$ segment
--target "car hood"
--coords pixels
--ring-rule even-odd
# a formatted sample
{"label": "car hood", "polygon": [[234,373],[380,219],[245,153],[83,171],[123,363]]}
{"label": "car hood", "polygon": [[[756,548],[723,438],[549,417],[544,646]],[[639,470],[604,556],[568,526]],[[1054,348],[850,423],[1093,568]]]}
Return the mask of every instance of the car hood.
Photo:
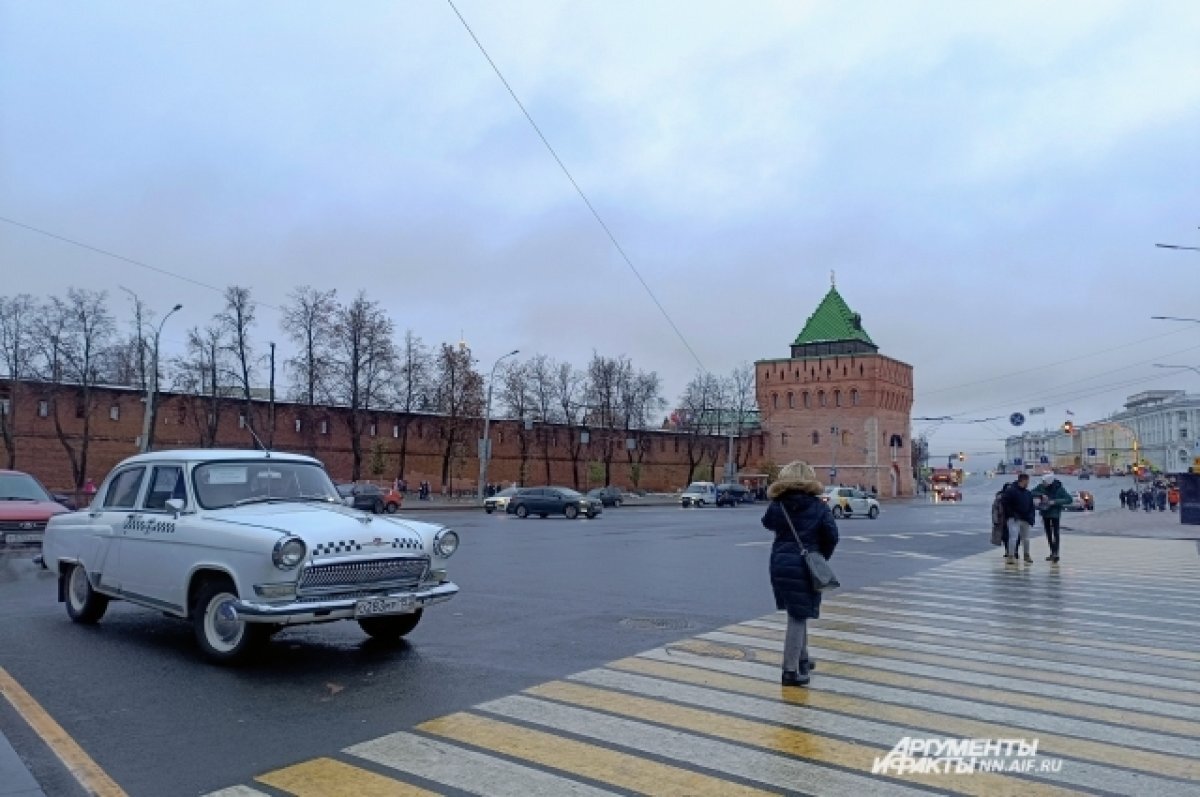
{"label": "car hood", "polygon": [[206,520],[298,536],[305,541],[313,555],[352,553],[362,554],[381,553],[387,550],[431,552],[432,538],[444,526],[392,516],[376,516],[336,504],[275,503],[251,505],[205,512]]}
{"label": "car hood", "polygon": [[55,515],[66,513],[70,511],[56,502],[0,500],[0,521],[45,521]]}

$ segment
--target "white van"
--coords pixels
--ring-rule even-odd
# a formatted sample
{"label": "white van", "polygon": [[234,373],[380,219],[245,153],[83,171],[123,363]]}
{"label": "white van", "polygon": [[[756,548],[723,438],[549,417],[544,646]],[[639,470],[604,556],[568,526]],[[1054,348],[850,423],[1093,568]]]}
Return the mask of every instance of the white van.
{"label": "white van", "polygon": [[695,506],[716,505],[717,493],[717,488],[714,482],[699,481],[690,483],[681,496],[681,506],[686,507]]}

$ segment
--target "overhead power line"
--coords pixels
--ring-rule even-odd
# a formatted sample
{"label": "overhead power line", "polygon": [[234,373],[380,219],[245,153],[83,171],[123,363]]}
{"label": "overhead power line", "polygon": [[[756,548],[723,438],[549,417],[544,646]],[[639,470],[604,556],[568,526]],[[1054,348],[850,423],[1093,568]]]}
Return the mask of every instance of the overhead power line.
{"label": "overhead power line", "polygon": [[708,373],[704,364],[617,239],[611,230],[542,131],[469,24],[452,0],[446,0],[517,106],[577,193],[623,260],[684,346],[695,360],[702,371]]}

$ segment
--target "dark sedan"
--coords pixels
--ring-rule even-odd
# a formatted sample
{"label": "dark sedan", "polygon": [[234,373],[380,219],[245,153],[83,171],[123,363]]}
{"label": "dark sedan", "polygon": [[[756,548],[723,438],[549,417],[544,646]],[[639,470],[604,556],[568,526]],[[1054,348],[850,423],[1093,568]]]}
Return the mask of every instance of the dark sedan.
{"label": "dark sedan", "polygon": [[383,513],[387,507],[384,493],[379,487],[369,484],[358,484],[349,483],[336,485],[338,492],[343,499],[353,497],[353,508],[379,514]]}
{"label": "dark sedan", "polygon": [[588,498],[593,498],[600,501],[605,507],[620,507],[623,501],[623,495],[621,490],[616,487],[608,486],[590,490],[587,494]]}
{"label": "dark sedan", "polygon": [[573,489],[562,487],[547,486],[538,488],[526,488],[510,499],[505,512],[523,518],[533,514],[545,519],[551,514],[562,514],[570,520],[581,515],[591,518],[599,516],[604,508],[601,501],[581,494]]}
{"label": "dark sedan", "polygon": [[717,485],[717,493],[716,506],[720,507],[725,506],[736,506],[741,503],[748,503],[753,500],[751,492],[745,487],[741,485],[732,483]]}

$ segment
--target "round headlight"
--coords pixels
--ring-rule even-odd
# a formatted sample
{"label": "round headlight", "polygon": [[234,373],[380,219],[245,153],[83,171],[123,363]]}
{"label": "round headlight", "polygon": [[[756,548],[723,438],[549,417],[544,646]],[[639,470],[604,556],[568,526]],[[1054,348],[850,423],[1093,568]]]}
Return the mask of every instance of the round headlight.
{"label": "round headlight", "polygon": [[292,569],[298,566],[303,560],[307,552],[306,545],[299,537],[285,537],[276,542],[272,556],[275,566],[284,570]]}
{"label": "round headlight", "polygon": [[433,545],[434,552],[439,556],[444,557],[448,557],[452,556],[459,546],[459,537],[457,533],[451,530],[443,530],[434,538]]}

